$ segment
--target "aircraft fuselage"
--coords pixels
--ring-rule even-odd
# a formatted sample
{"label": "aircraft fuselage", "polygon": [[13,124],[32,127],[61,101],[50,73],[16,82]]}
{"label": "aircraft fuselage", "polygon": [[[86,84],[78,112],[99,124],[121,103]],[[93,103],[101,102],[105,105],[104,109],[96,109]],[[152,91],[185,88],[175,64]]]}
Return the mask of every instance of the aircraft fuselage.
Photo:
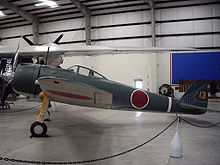
{"label": "aircraft fuselage", "polygon": [[[33,64],[23,64],[17,67],[14,79],[13,86],[14,90],[19,93],[24,95],[29,96],[37,97],[42,90],[39,85],[38,80],[40,81],[42,77],[46,77],[55,78],[63,80],[67,80],[67,83],[60,81],[50,81],[51,87],[44,92],[51,96],[50,99],[59,102],[70,104],[83,106],[98,107],[114,109],[128,110],[143,111],[166,112],[177,113],[175,112],[194,114],[201,114],[205,111],[184,110],[179,107],[180,101],[172,98],[138,89],[119,83],[100,77],[96,77],[92,75],[83,75],[74,71],[65,69],[51,67],[49,66]],[[71,84],[75,84],[73,88],[76,90],[71,90]]]}

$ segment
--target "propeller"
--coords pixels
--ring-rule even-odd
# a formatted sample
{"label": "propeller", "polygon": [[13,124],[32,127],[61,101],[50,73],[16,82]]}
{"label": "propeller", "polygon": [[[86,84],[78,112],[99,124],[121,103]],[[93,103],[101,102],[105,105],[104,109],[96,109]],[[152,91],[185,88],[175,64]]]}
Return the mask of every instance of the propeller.
{"label": "propeller", "polygon": [[34,46],[35,44],[29,39],[24,35],[20,36],[31,46]]}
{"label": "propeller", "polygon": [[[31,46],[35,46],[35,44],[29,39],[24,35],[20,36]],[[64,34],[60,34],[54,41],[53,43],[56,44],[60,43],[59,42],[62,38]],[[4,38],[1,39],[0,37],[0,41]]]}
{"label": "propeller", "polygon": [[18,62],[18,57],[19,51],[20,43],[19,41],[18,46],[16,50],[15,56],[14,57],[14,61],[12,66],[12,70],[14,73]]}
{"label": "propeller", "polygon": [[46,58],[45,65],[47,65],[48,61],[48,59],[50,47],[48,47],[47,54],[46,53]]}
{"label": "propeller", "polygon": [[59,35],[55,41],[52,43],[57,44],[58,44],[60,40],[61,40],[64,34],[60,34],[62,35]]}

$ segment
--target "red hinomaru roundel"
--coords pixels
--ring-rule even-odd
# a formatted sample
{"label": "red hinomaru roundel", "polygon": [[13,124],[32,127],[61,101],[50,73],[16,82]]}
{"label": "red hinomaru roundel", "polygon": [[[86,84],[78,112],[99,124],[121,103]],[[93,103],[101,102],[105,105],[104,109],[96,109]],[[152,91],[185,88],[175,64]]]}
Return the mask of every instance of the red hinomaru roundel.
{"label": "red hinomaru roundel", "polygon": [[146,107],[148,105],[149,101],[149,97],[147,93],[145,91],[137,89],[138,90],[134,90],[131,95],[130,98],[131,103],[134,108],[138,109],[142,109]]}

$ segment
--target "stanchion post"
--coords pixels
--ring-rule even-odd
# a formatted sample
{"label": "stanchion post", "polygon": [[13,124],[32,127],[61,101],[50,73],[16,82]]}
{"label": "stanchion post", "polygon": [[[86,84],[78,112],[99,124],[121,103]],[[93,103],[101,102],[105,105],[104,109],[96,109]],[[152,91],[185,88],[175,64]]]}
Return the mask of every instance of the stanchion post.
{"label": "stanchion post", "polygon": [[179,134],[179,125],[180,119],[178,116],[177,125],[176,132],[174,137],[173,138],[172,142],[171,143],[171,150],[170,157],[177,158],[181,158],[183,155],[183,149],[181,141]]}

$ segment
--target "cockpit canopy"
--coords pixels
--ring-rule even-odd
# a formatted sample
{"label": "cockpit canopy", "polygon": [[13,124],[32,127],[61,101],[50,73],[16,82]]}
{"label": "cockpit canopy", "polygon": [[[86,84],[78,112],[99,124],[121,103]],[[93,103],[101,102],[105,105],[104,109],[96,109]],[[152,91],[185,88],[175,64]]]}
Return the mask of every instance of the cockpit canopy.
{"label": "cockpit canopy", "polygon": [[99,78],[108,79],[99,73],[89,68],[83,66],[77,65],[75,65],[71,67],[66,70],[70,70],[78,74],[84,75],[85,76],[89,76]]}

